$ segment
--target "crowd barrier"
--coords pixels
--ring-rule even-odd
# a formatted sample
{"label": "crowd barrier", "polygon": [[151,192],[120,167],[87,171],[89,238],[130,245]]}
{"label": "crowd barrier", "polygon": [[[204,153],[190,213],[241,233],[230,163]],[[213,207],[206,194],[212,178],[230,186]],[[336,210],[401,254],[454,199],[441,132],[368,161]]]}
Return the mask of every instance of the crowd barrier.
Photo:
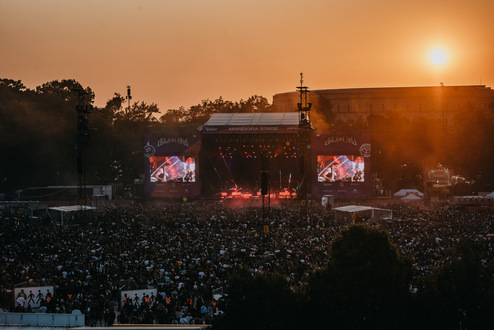
{"label": "crowd barrier", "polygon": [[21,324],[38,325],[61,326],[85,326],[85,314],[66,314],[44,313],[10,313],[0,312],[0,324]]}

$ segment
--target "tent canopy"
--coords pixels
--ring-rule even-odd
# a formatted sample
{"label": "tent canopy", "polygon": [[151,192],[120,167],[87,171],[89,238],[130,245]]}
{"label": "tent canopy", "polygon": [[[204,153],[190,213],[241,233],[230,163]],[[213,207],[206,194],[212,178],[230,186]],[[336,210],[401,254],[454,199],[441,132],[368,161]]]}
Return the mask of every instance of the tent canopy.
{"label": "tent canopy", "polygon": [[402,189],[400,190],[393,195],[396,197],[405,197],[411,194],[412,194],[419,197],[423,197],[424,194],[418,190],[416,189]]}
{"label": "tent canopy", "polygon": [[419,196],[412,193],[410,194],[409,194],[401,198],[401,200],[419,200],[423,198]]}
{"label": "tent canopy", "polygon": [[80,210],[94,210],[95,208],[95,207],[83,205],[72,205],[70,206],[64,206],[54,207],[50,207],[49,210],[52,210],[62,212],[76,212]]}
{"label": "tent canopy", "polygon": [[351,205],[347,205],[349,206],[338,207],[334,209],[337,211],[352,213],[356,213],[360,212],[367,211],[374,209],[373,207],[367,206]]}
{"label": "tent canopy", "polygon": [[72,220],[73,215],[80,211],[87,211],[96,210],[96,208],[91,206],[81,205],[72,205],[70,206],[66,206],[52,207],[48,208],[48,213],[51,219],[57,223],[61,225],[66,224],[68,219]]}
{"label": "tent canopy", "polygon": [[370,215],[370,218],[388,218],[392,219],[393,218],[392,214],[392,210],[388,209],[378,208],[368,206],[352,205],[347,205],[349,206],[337,207],[334,209],[336,213],[342,215],[348,214],[352,216],[353,221],[357,215],[362,217]]}

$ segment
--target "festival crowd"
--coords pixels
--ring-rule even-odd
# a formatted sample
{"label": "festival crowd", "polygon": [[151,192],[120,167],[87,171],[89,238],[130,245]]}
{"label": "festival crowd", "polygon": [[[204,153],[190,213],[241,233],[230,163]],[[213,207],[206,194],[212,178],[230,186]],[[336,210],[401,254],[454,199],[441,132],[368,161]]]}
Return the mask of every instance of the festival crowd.
{"label": "festival crowd", "polygon": [[[54,292],[41,300],[41,308],[36,312],[69,313],[77,309],[86,315],[86,323],[90,326],[110,326],[114,323],[173,324],[210,324],[213,318],[222,313],[217,303],[228,278],[237,267],[244,267],[253,272],[277,272],[285,276],[293,289],[302,288],[309,273],[326,265],[331,244],[335,236],[351,223],[336,220],[333,212],[313,204],[306,216],[299,206],[284,205],[267,211],[260,208],[229,208],[219,202],[196,202],[186,203],[149,203],[110,207],[91,224],[60,226],[49,223],[29,223],[18,217],[0,213],[0,241],[2,248],[2,258],[0,262],[0,308],[15,312],[28,312],[32,310],[27,297],[14,297],[14,287],[54,286]],[[494,233],[494,217],[492,213],[457,209],[445,204],[427,208],[402,203],[378,206],[393,209],[394,220],[372,222],[372,225],[384,228],[401,252],[414,258],[417,275],[427,275],[444,260],[447,251],[465,237],[478,241],[489,240],[487,234]],[[157,288],[157,295],[121,299],[120,291]],[[494,256],[493,245],[489,243],[488,257]]]}

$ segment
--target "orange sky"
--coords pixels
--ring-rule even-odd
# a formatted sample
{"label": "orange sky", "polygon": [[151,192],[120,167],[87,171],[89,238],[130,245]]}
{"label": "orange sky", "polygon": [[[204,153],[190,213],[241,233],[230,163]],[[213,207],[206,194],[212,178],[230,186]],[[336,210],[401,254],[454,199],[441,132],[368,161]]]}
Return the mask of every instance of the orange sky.
{"label": "orange sky", "polygon": [[[227,100],[236,101],[260,94],[271,102],[274,94],[296,90],[300,72],[304,73],[305,85],[312,89],[415,86],[483,84],[494,88],[494,0],[252,0],[246,1],[224,0],[146,0],[142,1],[122,0],[0,0],[0,78],[20,80],[30,88],[55,79],[76,79],[85,87],[90,86],[96,94],[96,106],[102,106],[117,92],[125,94],[127,85],[131,85],[134,100],[157,104],[161,111],[200,103],[204,99],[215,99],[221,96]],[[444,47],[448,57],[443,67],[433,67],[428,55],[436,47]]]}

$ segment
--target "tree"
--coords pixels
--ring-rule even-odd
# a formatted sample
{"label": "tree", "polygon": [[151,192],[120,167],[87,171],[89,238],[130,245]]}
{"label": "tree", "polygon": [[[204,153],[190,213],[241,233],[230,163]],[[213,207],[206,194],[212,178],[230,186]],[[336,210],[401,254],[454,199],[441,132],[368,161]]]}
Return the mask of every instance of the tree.
{"label": "tree", "polygon": [[113,113],[113,158],[109,164],[111,167],[111,173],[118,182],[125,184],[126,188],[130,188],[135,180],[142,178],[144,171],[143,152],[143,139],[145,132],[149,129],[150,125],[157,123],[155,116],[160,110],[155,103],[149,104],[142,102],[136,102],[129,107],[123,107],[123,100],[119,94],[115,94],[115,97],[106,104],[111,108]]}
{"label": "tree", "polygon": [[487,191],[494,189],[494,174],[492,170],[492,164],[494,161],[494,132],[492,128],[494,125],[494,115],[486,115],[476,109],[469,106],[465,111],[459,112],[453,119],[450,126],[446,128],[446,141],[445,150],[447,154],[447,166],[455,171],[455,173],[480,182],[480,190]]}
{"label": "tree", "polygon": [[115,150],[115,135],[113,123],[115,119],[115,114],[121,107],[124,100],[117,92],[112,99],[108,100],[106,106],[102,108],[94,107],[88,116],[90,125],[90,132],[89,134],[90,142],[87,148],[87,181],[93,184],[105,184],[117,182],[121,174],[113,165],[116,157]]}
{"label": "tree", "polygon": [[311,320],[315,321],[313,328],[331,324],[340,329],[387,329],[406,328],[406,312],[411,301],[409,286],[412,276],[411,260],[401,255],[391,242],[387,233],[378,229],[361,225],[354,225],[341,232],[332,245],[328,264],[324,269],[316,271],[309,277],[308,292],[308,297],[310,304]]}
{"label": "tree", "polygon": [[104,108],[101,109],[102,116],[110,119],[111,123],[116,119],[118,113],[122,112],[123,111],[123,107],[125,100],[125,98],[121,96],[122,95],[118,93],[114,93],[114,97],[113,98],[108,100]]}
{"label": "tree", "polygon": [[187,118],[187,122],[193,124],[201,125],[205,123],[213,113],[230,112],[233,106],[231,102],[223,100],[221,96],[214,101],[210,101],[209,99],[203,100],[200,104],[193,106],[189,109]]}
{"label": "tree", "polygon": [[70,107],[74,107],[78,104],[79,100],[79,93],[86,93],[86,101],[91,105],[94,101],[95,95],[90,87],[85,88],[84,89],[80,83],[73,79],[65,79],[60,81],[56,80],[45,83],[43,85],[36,87],[36,91],[38,94],[49,95],[54,96],[63,101],[67,103]]}
{"label": "tree", "polygon": [[20,80],[4,79],[0,79],[0,86],[5,87],[6,87],[9,89],[19,92],[23,92],[27,91],[27,89],[25,85]]}
{"label": "tree", "polygon": [[246,101],[242,100],[233,107],[233,112],[248,113],[264,113],[272,111],[272,106],[265,97],[256,95],[249,97]]}
{"label": "tree", "polygon": [[[30,91],[20,80],[0,79],[0,147],[4,155],[0,164],[0,188],[2,192],[32,186],[57,185],[77,185],[77,114],[76,107],[83,95],[85,103],[92,104],[95,96],[90,87],[83,87],[77,80],[69,79],[49,81]],[[271,107],[265,98],[258,96],[251,96],[248,100],[235,103],[219,98],[213,101],[205,100],[200,104],[187,110],[182,107],[170,110],[161,116],[159,122],[156,117],[159,112],[158,106],[154,103],[136,102],[129,107],[125,106],[125,98],[116,92],[103,108],[94,107],[88,115],[89,127],[89,142],[86,148],[86,174],[88,183],[101,184],[112,182],[122,183],[130,185],[144,173],[143,150],[143,135],[151,126],[168,125],[201,125],[215,112],[251,112],[268,111]],[[19,174],[19,168],[24,170]]]}
{"label": "tree", "polygon": [[186,111],[184,107],[179,107],[179,109],[170,109],[165,112],[159,119],[159,122],[163,124],[177,124],[184,123],[186,119],[187,113],[187,109]]}
{"label": "tree", "polygon": [[[3,78],[0,84],[0,111],[2,119],[0,125],[1,135],[0,146],[5,156],[0,169],[3,177],[1,182],[8,182],[1,188],[8,190],[32,186],[51,185],[71,185],[77,182],[76,160],[77,128],[77,113],[75,107],[79,100],[78,90],[84,91],[90,103],[94,98],[94,94],[89,87],[84,88],[75,80],[52,81],[37,87],[36,92],[26,89],[22,82]],[[20,174],[19,169],[24,169]]]}
{"label": "tree", "polygon": [[115,114],[116,120],[123,122],[132,122],[135,124],[148,124],[152,122],[156,122],[155,114],[159,113],[159,107],[154,103],[148,105],[147,103],[143,102],[136,102],[130,106],[132,107],[121,107],[117,110]]}
{"label": "tree", "polygon": [[374,114],[368,117],[368,121],[371,134],[372,150],[372,161],[376,169],[377,176],[385,181],[386,189],[394,190],[405,187],[414,187],[418,188],[423,185],[422,178],[422,174],[426,168],[435,168],[440,161],[442,152],[439,146],[439,136],[437,129],[438,121],[433,119],[418,118],[411,120],[397,114],[391,114],[384,116]]}
{"label": "tree", "polygon": [[235,103],[230,101],[224,100],[221,96],[217,99],[213,101],[208,99],[204,100],[199,104],[191,107],[187,111],[181,107],[179,111],[175,110],[168,110],[171,111],[170,116],[162,117],[164,121],[170,118],[177,118],[176,115],[180,115],[181,120],[180,121],[185,123],[197,125],[202,125],[210,118],[213,113],[249,113],[272,112],[272,107],[267,100],[267,99],[261,96],[254,95],[245,100],[241,100]]}
{"label": "tree", "polygon": [[441,267],[434,270],[432,274],[425,279],[419,293],[419,301],[423,307],[421,318],[423,322],[420,327],[434,329],[440,328],[451,329],[455,328],[474,329],[491,329],[494,321],[494,302],[492,298],[494,294],[494,263],[487,263],[487,245],[473,241],[469,239],[463,239],[457,247],[448,253]]}
{"label": "tree", "polygon": [[247,269],[241,269],[236,271],[228,281],[227,295],[224,316],[216,320],[213,325],[213,329],[299,329],[303,328],[300,322],[301,308],[301,303],[300,296],[290,290],[287,280],[282,276],[275,273],[261,273],[251,274]]}

